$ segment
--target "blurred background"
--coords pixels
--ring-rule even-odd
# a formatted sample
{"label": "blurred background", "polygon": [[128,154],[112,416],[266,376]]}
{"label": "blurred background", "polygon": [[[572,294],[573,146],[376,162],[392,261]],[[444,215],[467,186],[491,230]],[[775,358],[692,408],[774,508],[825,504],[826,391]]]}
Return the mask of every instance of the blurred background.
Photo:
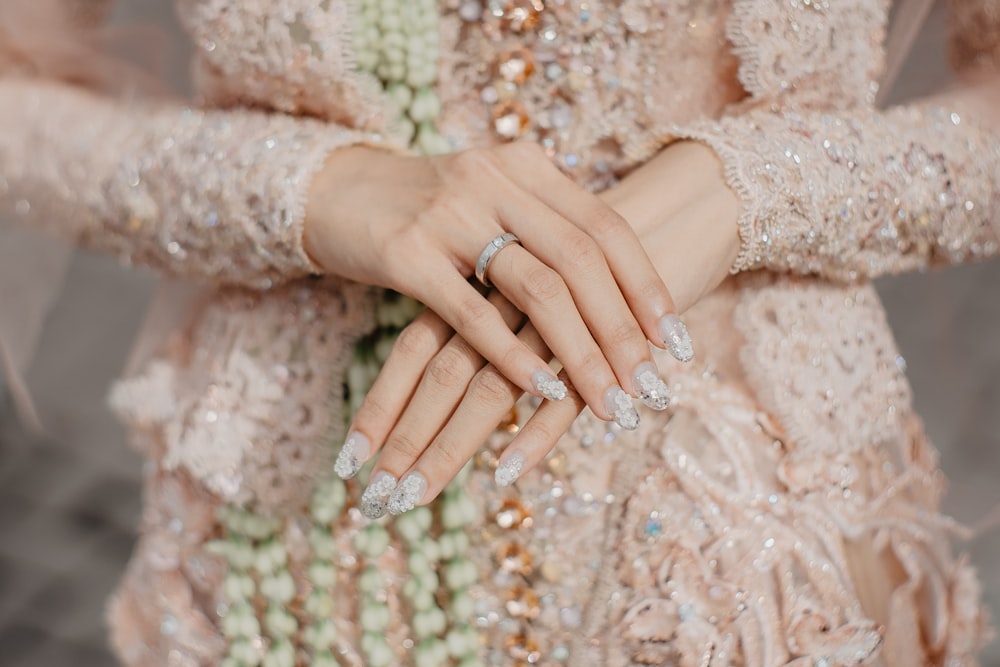
{"label": "blurred background", "polygon": [[[21,428],[8,401],[0,399],[0,667],[110,667],[115,664],[106,646],[102,610],[130,554],[140,510],[141,460],[126,447],[124,432],[107,411],[104,398],[111,382],[120,373],[151,294],[155,278],[140,270],[126,270],[106,258],[79,251],[74,257],[65,291],[49,316],[28,381],[49,433],[46,437],[30,436]],[[918,410],[941,454],[942,465],[951,483],[944,510],[965,524],[974,525],[1000,504],[1000,304],[995,296],[1000,286],[1000,260],[990,263],[883,280],[878,284],[908,368]],[[943,51],[945,28],[940,7],[932,15],[892,97],[906,100],[932,89],[948,76]],[[981,573],[987,605],[1000,615],[1000,530],[988,530],[963,545]],[[119,19],[153,19],[176,30],[168,2],[130,1],[118,9]],[[183,41],[165,65],[181,86],[186,74]],[[1000,667],[1000,643],[994,641],[982,659],[985,667]]]}

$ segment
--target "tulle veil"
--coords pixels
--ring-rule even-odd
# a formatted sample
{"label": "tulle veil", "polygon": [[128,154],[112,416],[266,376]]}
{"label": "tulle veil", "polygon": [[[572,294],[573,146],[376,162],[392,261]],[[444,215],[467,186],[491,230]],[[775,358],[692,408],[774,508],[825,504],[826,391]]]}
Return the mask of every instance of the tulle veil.
{"label": "tulle veil", "polygon": [[[106,24],[113,3],[109,0],[1,0],[0,5],[0,76],[44,77],[90,88],[112,96],[172,96],[170,85],[149,63],[157,61],[157,50],[165,46],[162,39],[148,39],[157,32],[155,26],[115,26]],[[30,427],[42,428],[22,379],[34,354],[47,312],[58,295],[74,248],[13,224],[11,212],[0,210],[0,359],[8,389],[20,413]],[[135,366],[154,350],[162,336],[182,319],[190,303],[197,298],[198,287],[178,281],[164,279],[135,345],[130,366]],[[886,65],[878,99],[882,102],[895,81],[934,0],[898,0],[893,11],[888,40]],[[145,66],[116,54],[123,41],[143,41]],[[0,196],[6,184],[0,172]],[[17,128],[0,128],[2,132]]]}

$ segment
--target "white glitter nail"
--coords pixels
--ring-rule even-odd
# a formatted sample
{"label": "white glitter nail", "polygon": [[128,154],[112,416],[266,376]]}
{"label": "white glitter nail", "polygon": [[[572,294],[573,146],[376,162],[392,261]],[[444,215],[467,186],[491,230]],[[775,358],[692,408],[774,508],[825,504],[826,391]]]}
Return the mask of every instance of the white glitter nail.
{"label": "white glitter nail", "polygon": [[350,479],[357,475],[370,453],[370,445],[366,436],[356,432],[350,432],[338,455],[334,465],[334,472],[342,479]]}
{"label": "white glitter nail", "polygon": [[378,471],[372,478],[362,495],[360,506],[362,512],[368,519],[378,519],[386,513],[388,499],[397,486],[397,478],[384,471]]}
{"label": "white glitter nail", "polygon": [[496,484],[502,487],[507,487],[514,483],[519,477],[525,463],[525,457],[519,452],[515,452],[504,459],[497,468],[494,475]]}
{"label": "white glitter nail", "polygon": [[689,334],[684,324],[676,314],[669,314],[661,319],[658,326],[659,333],[669,352],[678,360],[684,362],[692,361],[694,354],[693,345]]}
{"label": "white glitter nail", "polygon": [[632,398],[622,389],[618,387],[612,387],[605,394],[605,404],[608,411],[613,415],[614,421],[627,430],[635,430],[639,424],[639,416],[633,405]]}
{"label": "white glitter nail", "polygon": [[388,501],[388,511],[394,515],[400,515],[414,508],[421,499],[426,491],[427,483],[423,475],[417,472],[412,472],[405,476],[395,489]]}
{"label": "white glitter nail", "polygon": [[532,381],[535,387],[544,398],[555,401],[561,401],[567,396],[567,388],[565,384],[553,375],[545,371],[538,370],[532,376]]}
{"label": "white glitter nail", "polygon": [[670,397],[668,386],[659,376],[655,367],[650,362],[644,362],[637,367],[633,374],[633,386],[640,399],[649,407],[656,410],[662,410],[669,406]]}

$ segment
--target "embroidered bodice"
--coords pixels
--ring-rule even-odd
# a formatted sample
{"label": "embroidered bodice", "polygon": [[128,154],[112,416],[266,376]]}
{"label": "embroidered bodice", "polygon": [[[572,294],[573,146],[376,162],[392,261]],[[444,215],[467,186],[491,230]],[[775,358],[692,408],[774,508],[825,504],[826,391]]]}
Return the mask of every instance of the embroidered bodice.
{"label": "embroidered bodice", "polygon": [[[559,167],[590,189],[602,190],[671,141],[691,137],[715,148],[740,199],[743,250],[734,270],[767,269],[768,274],[738,276],[687,315],[704,348],[695,367],[670,366],[676,422],[644,418],[643,432],[629,437],[582,416],[553,458],[507,493],[489,486],[492,449],[477,458],[469,483],[482,502],[477,515],[445,524],[452,546],[466,544],[480,581],[456,566],[425,573],[420,585],[462,599],[452,605],[480,625],[456,629],[457,647],[475,630],[506,651],[495,662],[537,661],[542,648],[555,664],[655,664],[746,664],[845,665],[876,656],[883,630],[865,613],[849,575],[854,556],[843,544],[864,536],[862,560],[890,559],[901,582],[893,598],[887,665],[904,665],[909,643],[959,661],[975,650],[981,631],[974,580],[926,531],[940,491],[934,463],[910,407],[905,377],[872,288],[859,283],[879,274],[996,254],[1000,148],[986,121],[955,102],[874,109],[889,0],[680,0],[440,0],[437,91],[443,105],[438,128],[454,150],[523,138],[542,143]],[[13,216],[117,256],[212,286],[158,356],[112,393],[113,405],[132,426],[134,442],[154,461],[142,540],[122,599],[115,606],[116,645],[130,664],[214,664],[235,650],[250,664],[294,634],[301,659],[326,665],[304,644],[337,646],[344,664],[359,664],[380,645],[353,622],[361,598],[400,646],[419,622],[405,614],[434,596],[404,593],[406,560],[422,547],[403,524],[381,532],[348,506],[357,488],[318,486],[344,425],[334,409],[350,344],[372,319],[366,289],[307,276],[316,270],[302,248],[301,235],[308,186],[332,150],[359,142],[405,151],[398,101],[357,65],[356,3],[341,0],[177,0],[180,19],[193,40],[198,104],[120,100],[22,74],[0,79],[0,200]],[[956,65],[965,70],[996,64],[1000,0],[952,0]],[[921,627],[916,608],[934,608],[935,627]],[[212,552],[202,546],[221,537],[237,546]],[[546,627],[544,647],[527,633]],[[611,638],[605,646],[586,641],[595,634]]]}

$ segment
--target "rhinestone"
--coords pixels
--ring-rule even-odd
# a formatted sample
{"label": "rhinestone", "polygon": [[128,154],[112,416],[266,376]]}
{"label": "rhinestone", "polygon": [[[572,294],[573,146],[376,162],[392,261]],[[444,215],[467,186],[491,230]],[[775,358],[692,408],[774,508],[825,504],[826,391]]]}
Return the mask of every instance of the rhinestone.
{"label": "rhinestone", "polygon": [[534,72],[535,66],[534,56],[528,49],[518,48],[505,53],[500,56],[497,67],[498,73],[504,80],[517,84],[522,84]]}
{"label": "rhinestone", "polygon": [[516,139],[524,135],[527,129],[529,121],[526,111],[522,106],[514,102],[504,102],[493,111],[494,129],[497,135],[505,139]]}

